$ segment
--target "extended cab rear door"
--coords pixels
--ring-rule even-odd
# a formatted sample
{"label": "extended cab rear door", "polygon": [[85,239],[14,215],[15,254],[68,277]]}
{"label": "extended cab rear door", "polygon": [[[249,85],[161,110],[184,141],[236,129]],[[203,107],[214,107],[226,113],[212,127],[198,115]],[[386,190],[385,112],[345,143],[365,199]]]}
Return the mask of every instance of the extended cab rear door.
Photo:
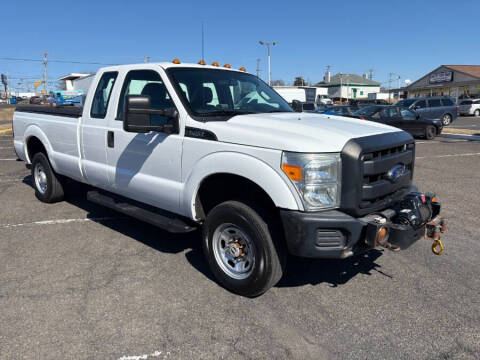
{"label": "extended cab rear door", "polygon": [[111,102],[112,94],[116,82],[118,77],[118,72],[114,71],[110,71],[97,74],[94,83],[97,84],[93,96],[87,98],[82,118],[82,124],[80,129],[82,158],[82,170],[89,184],[105,189],[109,189],[110,183],[106,167],[107,163],[107,155],[106,151],[107,143],[107,130],[108,120],[109,106]]}
{"label": "extended cab rear door", "polygon": [[[146,133],[139,133],[127,132],[123,130],[124,107],[127,95],[141,95],[150,96],[152,108],[159,110],[176,107],[170,92],[166,88],[166,75],[158,65],[142,65],[142,68],[126,70],[121,73],[121,84],[115,94],[115,110],[108,114],[108,132],[111,139],[106,148],[107,154],[108,171],[112,191],[127,197],[173,212],[178,212],[181,187],[181,160],[183,137],[179,134],[169,134],[162,132],[153,131]],[[165,124],[168,120],[165,116],[152,115],[151,123]]]}

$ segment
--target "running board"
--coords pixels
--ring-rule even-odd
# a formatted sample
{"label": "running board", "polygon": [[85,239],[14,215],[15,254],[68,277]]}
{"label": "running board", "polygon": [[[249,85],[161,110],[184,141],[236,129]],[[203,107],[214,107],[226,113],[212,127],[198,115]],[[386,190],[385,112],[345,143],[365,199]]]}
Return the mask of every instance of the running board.
{"label": "running board", "polygon": [[155,226],[172,233],[186,233],[196,230],[197,226],[195,226],[193,222],[189,222],[189,220],[173,213],[150,206],[121,196],[110,193],[97,191],[89,191],[87,194],[87,199],[92,202],[109,208],[148,223]]}

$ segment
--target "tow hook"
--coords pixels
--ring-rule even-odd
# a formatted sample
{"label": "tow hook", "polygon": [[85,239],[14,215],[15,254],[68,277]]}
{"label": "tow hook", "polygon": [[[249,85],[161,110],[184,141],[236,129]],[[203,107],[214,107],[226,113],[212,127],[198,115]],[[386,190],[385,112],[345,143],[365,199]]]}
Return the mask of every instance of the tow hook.
{"label": "tow hook", "polygon": [[436,255],[444,255],[444,248],[443,244],[441,240],[441,234],[445,232],[447,228],[447,221],[445,217],[441,216],[438,216],[426,224],[425,231],[425,238],[429,240],[433,240],[432,247],[431,246],[432,252]]}

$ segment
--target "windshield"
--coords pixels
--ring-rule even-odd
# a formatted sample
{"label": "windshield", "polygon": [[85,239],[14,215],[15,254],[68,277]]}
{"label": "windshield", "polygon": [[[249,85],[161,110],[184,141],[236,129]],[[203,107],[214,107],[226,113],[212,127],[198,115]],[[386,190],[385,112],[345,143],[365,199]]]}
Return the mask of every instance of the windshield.
{"label": "windshield", "polygon": [[289,112],[293,111],[286,101],[265,83],[253,75],[241,72],[211,69],[191,68],[182,68],[171,68],[167,70],[185,106],[189,108],[193,115],[205,117],[231,116],[245,114],[280,112]]}
{"label": "windshield", "polygon": [[409,107],[417,100],[415,99],[404,99],[406,100],[402,100],[398,102],[397,103],[396,105],[400,106]]}

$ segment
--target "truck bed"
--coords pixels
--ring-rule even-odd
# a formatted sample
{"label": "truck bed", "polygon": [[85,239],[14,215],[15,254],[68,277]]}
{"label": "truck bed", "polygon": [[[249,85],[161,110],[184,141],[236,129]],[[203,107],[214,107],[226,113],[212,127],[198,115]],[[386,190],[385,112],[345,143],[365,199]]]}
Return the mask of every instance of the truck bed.
{"label": "truck bed", "polygon": [[53,115],[57,115],[67,117],[79,117],[82,115],[83,107],[67,106],[59,107],[36,105],[19,105],[15,107],[17,112],[24,112],[44,114]]}

